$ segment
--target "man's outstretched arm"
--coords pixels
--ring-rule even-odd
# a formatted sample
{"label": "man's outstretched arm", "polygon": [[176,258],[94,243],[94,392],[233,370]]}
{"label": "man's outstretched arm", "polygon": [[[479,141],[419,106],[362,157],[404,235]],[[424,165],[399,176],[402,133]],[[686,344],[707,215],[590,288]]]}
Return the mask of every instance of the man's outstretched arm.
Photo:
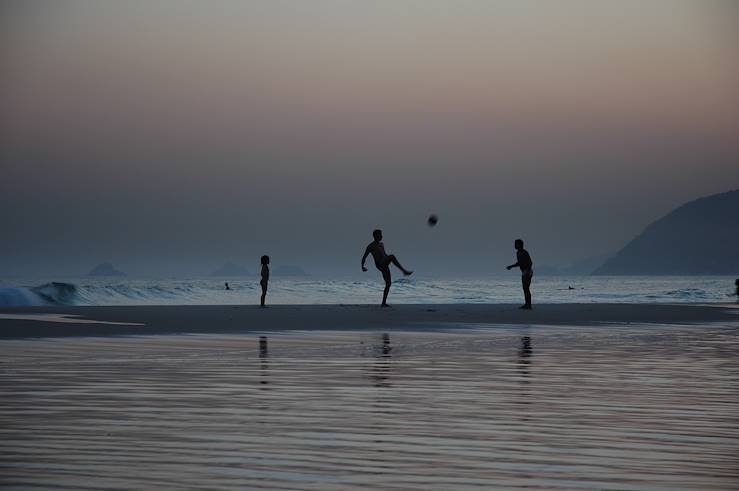
{"label": "man's outstretched arm", "polygon": [[509,270],[516,267],[520,267],[520,263],[517,261],[516,263],[508,266],[506,268]]}
{"label": "man's outstretched arm", "polygon": [[366,266],[365,268],[365,263],[366,259],[370,253],[370,249],[369,246],[368,246],[365,251],[361,261],[361,267],[362,271],[366,272],[367,270]]}

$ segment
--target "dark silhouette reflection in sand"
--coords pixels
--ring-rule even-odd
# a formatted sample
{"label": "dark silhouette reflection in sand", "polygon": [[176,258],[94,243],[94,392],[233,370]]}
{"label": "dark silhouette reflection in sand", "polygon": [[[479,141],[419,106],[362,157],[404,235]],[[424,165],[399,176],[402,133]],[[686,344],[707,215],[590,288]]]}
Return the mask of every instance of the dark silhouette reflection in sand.
{"label": "dark silhouette reflection in sand", "polygon": [[382,356],[385,357],[389,357],[390,355],[390,351],[393,349],[390,345],[390,341],[389,334],[387,333],[383,333],[382,338]]}
{"label": "dark silhouette reflection in sand", "polygon": [[375,387],[381,387],[385,388],[393,386],[389,381],[391,368],[391,355],[392,347],[390,343],[390,338],[388,333],[382,333],[382,344],[374,348],[376,361],[371,367],[369,376]]}
{"label": "dark silhouette reflection in sand", "polygon": [[[371,450],[377,455],[374,459],[377,471],[381,472],[393,469],[386,454],[389,443],[386,439],[387,431],[386,420],[392,416],[390,409],[393,404],[393,392],[381,390],[376,392],[376,397],[372,404],[372,420],[369,425],[372,433],[375,437],[372,441]],[[390,382],[392,351],[389,334],[383,333],[381,339],[381,344],[372,346],[372,351],[375,359],[369,370],[369,377],[374,387],[380,389],[385,389],[393,386]]]}
{"label": "dark silhouette reflection in sand", "polygon": [[531,339],[528,335],[521,337],[521,345],[518,352],[517,366],[519,374],[518,380],[520,384],[518,393],[520,397],[519,403],[521,407],[521,421],[529,421],[529,410],[531,391],[530,385],[531,381],[531,358],[533,353]]}
{"label": "dark silhouette reflection in sand", "polygon": [[439,331],[366,331],[239,334],[230,336],[152,336],[0,341],[0,419],[1,487],[23,489],[182,489],[331,491],[388,490],[420,491],[430,489],[463,491],[510,490],[737,490],[739,470],[739,326],[607,326],[587,327],[501,327]]}
{"label": "dark silhouette reflection in sand", "polygon": [[522,376],[521,381],[524,383],[528,384],[529,382],[528,378],[530,374],[529,370],[531,363],[532,350],[531,339],[528,335],[521,338],[521,346],[518,353],[518,364],[519,370]]}
{"label": "dark silhouette reflection in sand", "polygon": [[[260,370],[260,385],[268,385],[268,345],[266,336],[260,336],[259,341],[259,348]],[[268,387],[263,387],[261,388],[265,389]]]}

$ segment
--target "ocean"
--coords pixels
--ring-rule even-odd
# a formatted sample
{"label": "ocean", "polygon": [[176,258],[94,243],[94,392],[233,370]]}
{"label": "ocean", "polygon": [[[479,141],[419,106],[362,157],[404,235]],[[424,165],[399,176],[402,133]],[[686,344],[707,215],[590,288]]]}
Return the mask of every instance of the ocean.
{"label": "ocean", "polygon": [[[258,304],[260,292],[258,278],[247,277],[233,278],[206,277],[181,279],[109,278],[30,278],[0,279],[0,307],[58,305],[224,305]],[[534,303],[723,303],[736,301],[734,282],[736,278],[729,276],[535,276],[532,286]],[[512,272],[510,275],[485,278],[432,278],[416,277],[395,279],[389,298],[389,303],[514,303],[523,301],[519,276]],[[365,279],[334,279],[274,277],[270,282],[267,302],[273,304],[379,304],[383,287],[381,278],[369,276]],[[224,283],[229,282],[230,290],[225,289]]]}

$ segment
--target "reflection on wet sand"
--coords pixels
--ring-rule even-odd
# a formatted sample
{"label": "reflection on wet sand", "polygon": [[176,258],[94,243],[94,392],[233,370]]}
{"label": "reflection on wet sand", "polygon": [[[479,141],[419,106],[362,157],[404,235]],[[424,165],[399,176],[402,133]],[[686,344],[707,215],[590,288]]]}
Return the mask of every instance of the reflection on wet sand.
{"label": "reflection on wet sand", "polygon": [[369,376],[375,387],[390,387],[392,386],[390,382],[391,356],[392,347],[390,343],[390,338],[388,333],[383,333],[381,339],[381,344],[376,347],[376,360],[371,367]]}
{"label": "reflection on wet sand", "polygon": [[260,384],[264,385],[268,385],[268,355],[267,336],[260,336],[259,341],[260,376]]}
{"label": "reflection on wet sand", "polygon": [[735,490],[739,481],[739,329],[702,326],[575,328],[561,327],[440,332],[335,332],[269,335],[265,336],[169,336],[0,342],[0,442],[0,486],[16,489],[218,489],[326,490],[404,489],[409,491],[434,489],[479,491],[491,489]]}
{"label": "reflection on wet sand", "polygon": [[528,336],[523,336],[521,339],[521,346],[518,352],[518,364],[519,370],[522,375],[522,383],[528,383],[529,369],[531,362],[530,358],[532,354],[531,338]]}
{"label": "reflection on wet sand", "polygon": [[521,337],[521,345],[518,351],[517,367],[520,375],[518,379],[520,386],[518,393],[519,397],[519,403],[521,406],[521,420],[525,422],[530,420],[529,406],[531,402],[530,393],[531,374],[530,371],[532,352],[533,354],[531,339],[528,335]]}

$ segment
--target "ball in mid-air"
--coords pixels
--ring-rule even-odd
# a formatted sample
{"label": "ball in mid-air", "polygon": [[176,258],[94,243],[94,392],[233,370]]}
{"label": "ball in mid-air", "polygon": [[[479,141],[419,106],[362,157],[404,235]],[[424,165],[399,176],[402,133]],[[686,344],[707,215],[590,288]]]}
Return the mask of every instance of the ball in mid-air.
{"label": "ball in mid-air", "polygon": [[438,221],[438,216],[434,214],[432,214],[428,217],[427,222],[428,226],[433,227],[437,225]]}

